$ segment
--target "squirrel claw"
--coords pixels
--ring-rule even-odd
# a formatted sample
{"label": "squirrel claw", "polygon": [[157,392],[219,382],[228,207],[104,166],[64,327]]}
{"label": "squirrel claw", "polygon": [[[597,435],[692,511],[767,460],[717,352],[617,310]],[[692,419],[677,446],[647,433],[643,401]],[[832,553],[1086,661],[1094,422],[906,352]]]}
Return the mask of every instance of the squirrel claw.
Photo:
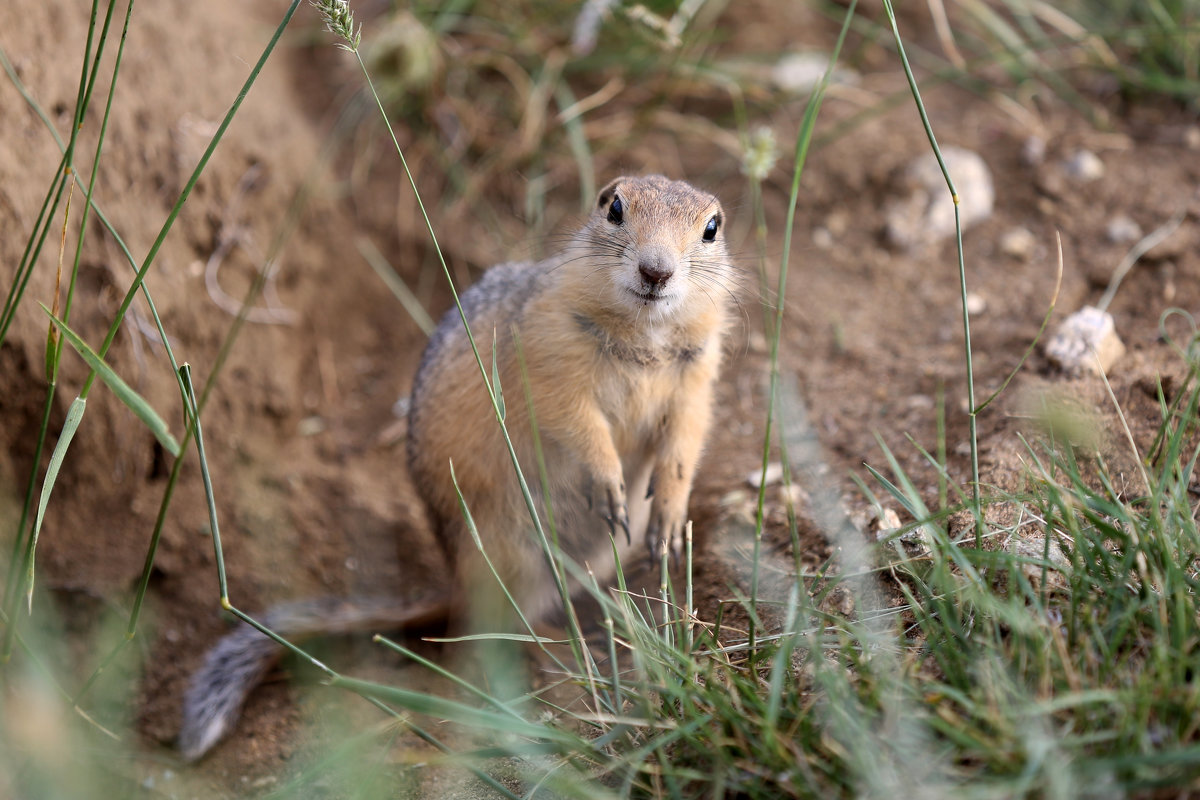
{"label": "squirrel claw", "polygon": [[608,513],[605,518],[609,528],[610,535],[616,537],[616,526],[620,526],[624,532],[627,545],[631,543],[631,534],[627,511],[623,503],[619,502],[611,488],[607,493]]}
{"label": "squirrel claw", "polygon": [[658,563],[669,554],[671,567],[677,566],[680,562],[682,555],[682,526],[665,523],[661,516],[655,515],[647,529],[645,541],[651,557]]}
{"label": "squirrel claw", "polygon": [[584,483],[584,492],[589,512],[596,511],[599,504],[599,512],[606,523],[611,536],[616,537],[618,525],[624,532],[627,546],[632,540],[627,508],[624,500],[625,492],[625,487],[623,483],[613,484],[603,488],[602,493],[600,488],[589,476]]}

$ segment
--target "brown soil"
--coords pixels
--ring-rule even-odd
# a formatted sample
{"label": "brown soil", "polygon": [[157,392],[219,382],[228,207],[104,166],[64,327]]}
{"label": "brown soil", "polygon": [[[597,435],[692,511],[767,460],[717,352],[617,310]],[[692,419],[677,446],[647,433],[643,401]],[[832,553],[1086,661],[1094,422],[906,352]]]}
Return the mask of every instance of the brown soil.
{"label": "brown soil", "polygon": [[[225,236],[239,237],[218,272],[223,290],[239,299],[283,228],[297,190],[311,177],[314,190],[282,250],[269,296],[287,324],[248,323],[238,336],[203,417],[233,603],[252,611],[291,598],[438,589],[441,559],[405,473],[403,431],[392,405],[408,392],[425,337],[356,252],[356,237],[371,238],[437,315],[448,303],[402,174],[377,124],[360,124],[330,165],[320,166],[319,149],[359,80],[343,52],[313,45],[315,15],[306,6],[240,111],[146,279],[177,357],[205,382],[234,319],[205,288],[205,268]],[[1105,227],[1120,213],[1150,232],[1190,202],[1182,228],[1134,267],[1110,307],[1128,352],[1108,377],[1142,447],[1158,425],[1155,377],[1181,374],[1181,362],[1160,335],[1158,318],[1168,306],[1200,311],[1200,154],[1195,116],[1160,104],[1110,105],[1113,130],[1102,132],[1049,95],[1015,113],[1009,103],[943,84],[924,93],[940,140],[982,153],[996,178],[996,213],[965,236],[968,284],[987,303],[972,328],[979,397],[987,396],[1015,366],[1039,327],[1055,286],[1054,234],[1062,234],[1065,266],[1058,316],[1096,301],[1130,244],[1110,242]],[[789,280],[782,364],[785,385],[795,385],[825,458],[821,476],[857,512],[866,507],[846,477],[865,461],[883,465],[878,433],[924,491],[936,496],[936,476],[905,436],[932,450],[936,441],[935,397],[945,390],[951,476],[969,480],[959,287],[952,241],[909,252],[888,249],[881,230],[896,171],[929,147],[911,103],[899,103],[846,129],[811,152],[803,177]],[[224,629],[198,462],[189,454],[156,559],[140,635],[113,681],[131,694],[91,713],[137,742],[138,758],[111,769],[171,795],[223,796],[276,787],[313,748],[303,734],[309,723],[329,725],[325,691],[272,683],[254,696],[236,733],[198,766],[177,765],[171,751],[185,678]],[[282,6],[215,2],[147,4],[136,7],[95,198],[138,259],[143,257],[222,115],[254,63]],[[69,690],[91,672],[101,631],[126,619],[170,466],[151,436],[103,387],[97,387],[57,484],[39,547],[35,621],[61,617],[60,653],[77,667],[64,678]],[[767,368],[760,305],[751,290],[744,298],[720,391],[720,417],[692,501],[700,549],[696,572],[705,611],[745,582],[747,475],[760,464]],[[414,166],[456,274],[468,280],[491,263],[540,251],[579,218],[578,189],[562,137],[544,219],[536,226],[523,218],[524,183],[517,167],[467,200],[435,202],[448,191],[438,162],[416,159]],[[745,177],[705,117],[730,117],[724,97],[692,95],[675,115],[636,138],[617,137],[597,151],[596,175],[659,171],[687,178],[720,194],[735,219],[729,238],[748,276],[757,269]],[[16,527],[45,397],[43,304],[53,297],[56,227],[0,354],[0,516],[7,543]],[[6,14],[0,39],[18,74],[61,131],[68,130],[86,24],[86,3],[50,0],[32,14]],[[0,280],[8,286],[59,154],[44,126],[6,80],[0,94]],[[979,417],[984,483],[1014,489],[1024,475],[1019,442],[1028,398],[1057,391],[1111,425],[1112,407],[1100,380],[1056,374],[1038,352],[999,403]],[[133,274],[110,235],[92,221],[70,324],[88,341],[100,343]],[[109,362],[181,432],[178,392],[140,299],[109,354]],[[835,30],[803,10],[780,26],[777,10],[745,17],[719,48],[723,56],[781,51],[800,29],[806,44],[827,48]],[[830,92],[817,135],[906,89],[889,55],[860,51],[860,84]],[[421,686],[421,677],[357,639],[330,657],[354,674]],[[786,157],[765,184],[769,264],[778,269],[790,176]],[[755,107],[756,123],[770,124],[787,152],[803,112],[803,97]],[[59,379],[52,424],[56,431],[87,370],[68,352]],[[1106,173],[1091,184],[1073,183],[1060,162],[1082,147],[1102,157]],[[801,504],[801,560],[811,566],[829,557],[831,547]],[[768,554],[791,563],[783,506],[772,489]],[[1038,243],[1024,259],[1003,253],[997,242],[1015,226],[1030,230]],[[91,153],[103,103],[92,102],[81,151]],[[1031,165],[1022,152],[1034,134],[1047,144],[1043,161]],[[633,118],[620,97],[595,115]],[[1121,465],[1123,441],[1113,426],[1107,448]],[[371,709],[352,717],[354,726],[379,721]],[[70,222],[76,226],[83,206],[77,192]],[[402,125],[402,146],[420,138]]]}

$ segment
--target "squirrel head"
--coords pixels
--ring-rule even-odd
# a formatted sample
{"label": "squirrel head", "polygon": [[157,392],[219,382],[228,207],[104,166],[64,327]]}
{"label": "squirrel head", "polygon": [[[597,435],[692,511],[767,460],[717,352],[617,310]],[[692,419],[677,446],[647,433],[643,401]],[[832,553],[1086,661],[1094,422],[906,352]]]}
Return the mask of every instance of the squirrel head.
{"label": "squirrel head", "polygon": [[624,312],[626,316],[651,320],[668,319],[684,313],[697,302],[723,306],[734,280],[724,237],[725,213],[717,198],[682,181],[674,181],[660,175],[637,177],[621,176],[604,187],[576,244],[583,252],[569,254],[569,263],[578,262],[582,273],[602,281],[596,298],[611,312]]}

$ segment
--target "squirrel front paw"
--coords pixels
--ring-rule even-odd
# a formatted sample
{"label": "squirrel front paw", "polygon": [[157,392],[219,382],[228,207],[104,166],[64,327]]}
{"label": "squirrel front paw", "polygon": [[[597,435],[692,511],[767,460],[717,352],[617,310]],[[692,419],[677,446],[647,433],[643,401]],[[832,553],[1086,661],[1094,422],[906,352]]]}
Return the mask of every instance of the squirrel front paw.
{"label": "squirrel front paw", "polygon": [[625,485],[622,479],[611,480],[591,479],[585,489],[589,510],[597,510],[607,523],[611,535],[615,536],[618,526],[623,530],[627,545],[631,540],[631,536],[626,499]]}
{"label": "squirrel front paw", "polygon": [[669,552],[674,563],[682,556],[686,515],[686,506],[677,509],[668,508],[666,503],[657,502],[656,497],[653,503],[645,538],[645,542],[651,556],[656,562]]}

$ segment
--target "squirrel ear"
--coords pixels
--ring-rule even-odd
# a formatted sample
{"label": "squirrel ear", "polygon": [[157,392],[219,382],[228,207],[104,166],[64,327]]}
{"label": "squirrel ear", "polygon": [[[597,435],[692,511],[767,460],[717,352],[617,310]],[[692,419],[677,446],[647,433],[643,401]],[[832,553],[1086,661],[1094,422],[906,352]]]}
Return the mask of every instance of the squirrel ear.
{"label": "squirrel ear", "polygon": [[597,208],[605,208],[611,200],[620,184],[629,178],[626,176],[622,176],[613,180],[602,189],[598,197]]}

